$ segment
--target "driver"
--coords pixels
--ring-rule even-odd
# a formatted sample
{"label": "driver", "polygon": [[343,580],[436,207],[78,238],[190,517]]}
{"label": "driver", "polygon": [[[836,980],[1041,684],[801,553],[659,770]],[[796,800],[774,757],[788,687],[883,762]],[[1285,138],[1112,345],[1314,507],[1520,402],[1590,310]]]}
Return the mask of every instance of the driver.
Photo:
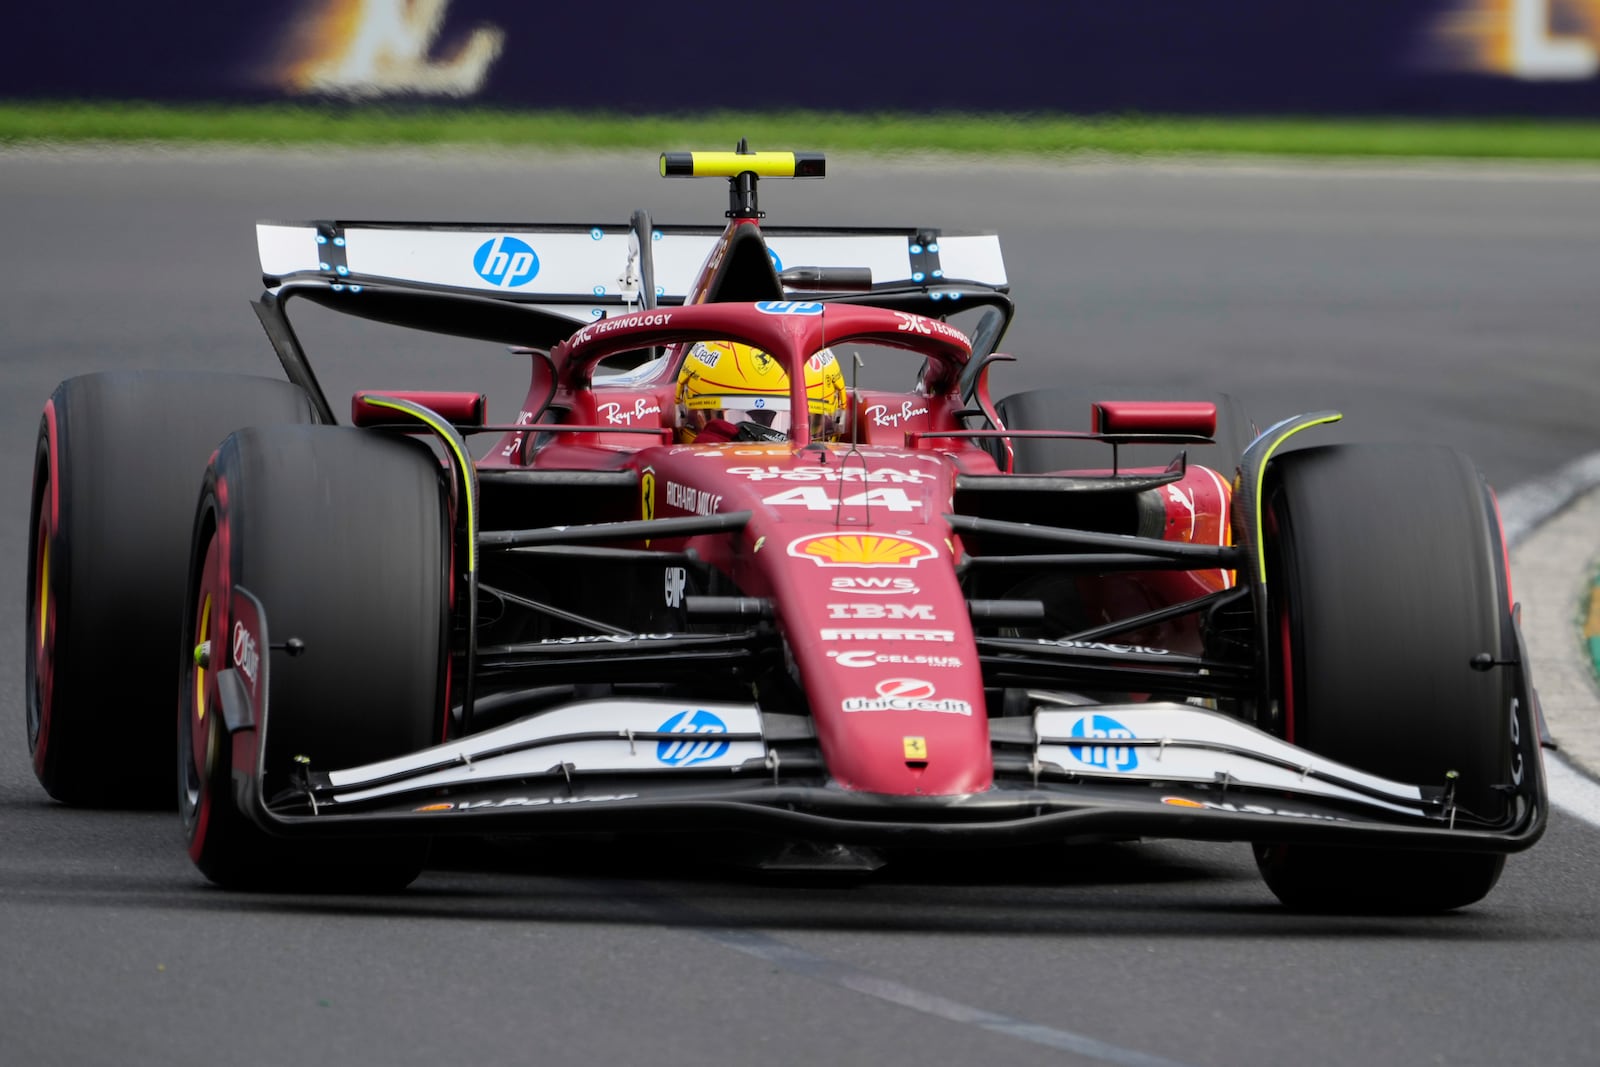
{"label": "driver", "polygon": [[[736,440],[785,441],[791,426],[789,380],[778,360],[760,349],[733,341],[696,342],[685,357],[678,379],[678,442],[709,444]],[[810,357],[805,365],[811,440],[838,440],[846,398],[844,375],[831,350],[824,348]]]}

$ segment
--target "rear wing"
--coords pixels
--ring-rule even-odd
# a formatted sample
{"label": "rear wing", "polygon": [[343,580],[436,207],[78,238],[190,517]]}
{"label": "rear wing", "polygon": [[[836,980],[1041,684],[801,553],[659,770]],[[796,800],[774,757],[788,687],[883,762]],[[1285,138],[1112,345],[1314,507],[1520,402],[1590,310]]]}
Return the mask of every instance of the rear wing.
{"label": "rear wing", "polygon": [[975,343],[967,377],[975,380],[1015,313],[997,235],[985,233],[946,233],[936,228],[769,228],[757,226],[756,184],[760,177],[821,178],[826,166],[820,153],[751,152],[743,139],[734,153],[664,153],[659,161],[662,177],[715,177],[729,180],[730,195],[727,226],[654,226],[647,212],[635,211],[627,225],[551,225],[320,220],[298,222],[264,221],[257,223],[258,258],[267,290],[253,306],[290,378],[306,389],[324,422],[334,419],[285,310],[296,297],[375,321],[548,351],[589,323],[619,312],[695,302],[821,300],[866,304],[942,319],[967,309],[984,309],[971,335]]}
{"label": "rear wing", "polygon": [[[725,233],[723,227],[653,226],[638,212],[634,225],[527,225],[314,221],[257,223],[260,266],[267,286],[317,279],[340,290],[379,285],[464,294],[535,305],[584,323],[630,307],[683,304],[703,265]],[[760,230],[779,276],[791,267],[864,268],[870,272],[873,293],[913,288],[954,292],[972,289],[1005,293],[1009,288],[997,235],[946,233],[934,228],[819,229],[764,227]],[[809,293],[803,281],[786,288]]]}

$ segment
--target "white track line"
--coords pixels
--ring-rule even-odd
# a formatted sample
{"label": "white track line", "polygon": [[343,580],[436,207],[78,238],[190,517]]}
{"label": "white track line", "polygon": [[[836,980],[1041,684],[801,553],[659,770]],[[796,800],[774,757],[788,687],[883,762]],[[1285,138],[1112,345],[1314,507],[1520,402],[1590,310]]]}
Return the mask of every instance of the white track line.
{"label": "white track line", "polygon": [[[1072,1055],[1084,1061],[1121,1067],[1188,1067],[1182,1062],[1103,1041],[1084,1034],[1036,1023],[953,1000],[803,949],[760,930],[717,923],[717,917],[697,904],[662,890],[644,887],[627,898],[657,922],[689,930],[725,948],[753,957],[780,971],[830,985],[935,1018],[969,1026]],[[603,887],[585,886],[582,892],[609,892]]]}
{"label": "white track line", "polygon": [[[1513,549],[1523,544],[1536,530],[1569,506],[1579,497],[1600,486],[1600,451],[1573,461],[1537,481],[1522,484],[1500,496],[1500,505],[1507,539]],[[1600,552],[1600,536],[1592,547]],[[1579,568],[1587,565],[1587,560],[1578,560]]]}
{"label": "white track line", "polygon": [[1086,1035],[1026,1021],[954,1001],[809,952],[756,930],[703,926],[697,932],[726,947],[761,960],[784,971],[816,979],[937,1018],[970,1025],[1097,1062],[1128,1067],[1184,1067],[1179,1062],[1104,1042]]}
{"label": "white track line", "polygon": [[1545,768],[1551,802],[1568,814],[1600,828],[1600,787],[1595,781],[1572,767],[1564,758],[1546,752]]}
{"label": "white track line", "polygon": [[[1586,765],[1576,765],[1560,752],[1545,752],[1550,802],[1585,822],[1600,828],[1600,783],[1590,776],[1600,770],[1593,758],[1595,733],[1600,730],[1600,697],[1593,682],[1592,670],[1577,632],[1574,606],[1585,588],[1589,567],[1600,551],[1600,532],[1586,521],[1600,486],[1600,452],[1578,459],[1536,481],[1520,485],[1499,497],[1502,517],[1512,552],[1515,595],[1523,602],[1530,657],[1535,660],[1534,685],[1538,689],[1552,735],[1567,752],[1583,751]],[[1585,521],[1563,523],[1564,516]]]}

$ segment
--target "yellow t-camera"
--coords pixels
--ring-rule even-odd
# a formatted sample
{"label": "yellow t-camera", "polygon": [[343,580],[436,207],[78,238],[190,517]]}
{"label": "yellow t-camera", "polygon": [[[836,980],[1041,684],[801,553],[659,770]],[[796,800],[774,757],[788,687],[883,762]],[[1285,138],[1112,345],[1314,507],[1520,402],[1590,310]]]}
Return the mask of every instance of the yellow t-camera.
{"label": "yellow t-camera", "polygon": [[660,172],[662,177],[691,177],[734,178],[747,173],[760,177],[806,178],[821,178],[825,176],[825,156],[819,152],[790,152],[772,151],[748,153],[691,151],[687,152],[663,152],[660,157]]}

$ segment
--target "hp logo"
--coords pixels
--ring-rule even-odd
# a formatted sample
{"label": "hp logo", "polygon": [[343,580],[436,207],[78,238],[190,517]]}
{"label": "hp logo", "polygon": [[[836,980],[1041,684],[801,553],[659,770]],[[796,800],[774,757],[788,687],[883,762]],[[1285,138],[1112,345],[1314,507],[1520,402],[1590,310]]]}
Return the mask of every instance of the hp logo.
{"label": "hp logo", "polygon": [[504,288],[518,287],[533,279],[541,268],[538,256],[528,244],[514,237],[502,236],[485,242],[477,249],[473,261],[474,269],[478,275],[491,284]]}
{"label": "hp logo", "polygon": [[755,304],[756,310],[764,314],[775,315],[823,315],[823,304],[815,302],[772,301],[762,301]]}
{"label": "hp logo", "polygon": [[1106,741],[1135,739],[1134,733],[1114,719],[1102,714],[1076,720],[1071,730],[1071,737],[1102,742],[1091,745],[1069,746],[1069,753],[1082,763],[1101,769],[1123,772],[1135,769],[1138,763],[1136,748],[1103,744]]}
{"label": "hp logo", "polygon": [[658,761],[673,766],[687,766],[717,759],[726,753],[730,746],[727,740],[716,741],[699,739],[705,735],[727,734],[727,727],[719,717],[703,709],[691,712],[687,710],[674,715],[659,726],[657,731],[692,736],[683,740],[658,741],[656,753]]}

